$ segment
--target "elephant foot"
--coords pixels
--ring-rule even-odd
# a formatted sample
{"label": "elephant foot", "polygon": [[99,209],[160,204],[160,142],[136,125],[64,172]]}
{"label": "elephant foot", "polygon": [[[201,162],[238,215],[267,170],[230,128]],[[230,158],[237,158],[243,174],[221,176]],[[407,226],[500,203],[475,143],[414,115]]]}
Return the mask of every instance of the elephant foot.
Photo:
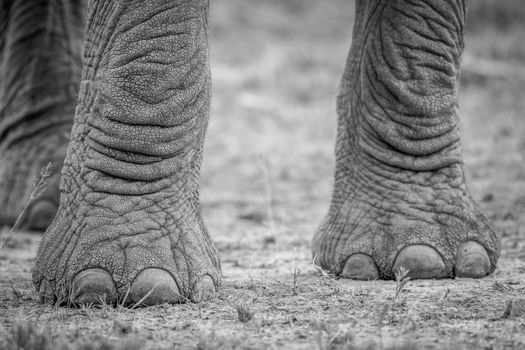
{"label": "elephant foot", "polygon": [[313,246],[313,253],[317,262],[324,268],[343,278],[369,280],[381,278],[390,279],[402,268],[409,270],[408,275],[413,279],[425,279],[455,277],[482,278],[494,270],[499,252],[499,239],[498,235],[463,186],[449,187],[445,185],[433,186],[432,182],[414,181],[412,185],[394,183],[391,179],[379,184],[361,183],[359,188],[346,192],[346,200],[339,203],[333,203],[330,212],[314,237]]}
{"label": "elephant foot", "polygon": [[[443,259],[436,249],[425,245],[412,245],[402,249],[399,253],[394,262],[393,267],[394,272],[398,271],[403,268],[409,271],[408,275],[413,279],[425,279],[442,278],[447,277],[445,264]],[[457,277],[480,278],[489,274],[491,270],[491,263],[486,249],[481,245],[474,241],[467,241],[461,245],[458,250],[454,267],[454,275]],[[366,255],[358,253],[349,257],[345,263],[340,277],[361,280],[371,280],[379,278],[379,271],[373,259]]]}
{"label": "elephant foot", "polygon": [[[119,303],[145,306],[149,306],[164,303],[177,303],[186,302],[185,298],[179,289],[174,277],[168,271],[157,268],[148,268],[140,272],[133,281],[126,295],[119,301],[119,295],[113,278],[107,271],[97,268],[89,268],[78,273],[73,279],[71,293],[68,298],[74,305],[95,305],[103,303],[110,304]],[[197,284],[194,292],[196,296],[195,301],[199,301],[204,298],[211,296],[215,293],[215,285],[212,278],[207,275],[200,278]],[[42,301],[56,301],[55,295],[51,291],[45,289],[49,288],[48,283],[43,283],[40,292]],[[126,301],[124,298],[130,298]]]}
{"label": "elephant foot", "polygon": [[165,303],[198,302],[211,296],[218,290],[220,279],[220,268],[217,252],[200,217],[199,208],[194,197],[184,194],[177,185],[157,192],[136,196],[131,196],[94,192],[85,192],[87,188],[73,191],[77,196],[65,196],[55,219],[43,238],[33,273],[33,279],[42,301],[78,305],[89,305],[102,303],[123,305],[145,306]]}
{"label": "elephant foot", "polygon": [[89,23],[84,34],[83,67],[78,102],[62,174],[59,207],[55,217],[42,239],[33,271],[33,283],[44,299],[76,304],[101,301],[138,306],[167,302],[200,301],[217,291],[220,283],[220,266],[217,252],[201,217],[199,199],[199,174],[210,103],[210,81],[207,32],[208,1],[198,0],[190,3],[178,1],[153,2],[145,1],[121,1],[118,6],[108,6],[96,1],[88,9]]}
{"label": "elephant foot", "polygon": [[14,144],[4,150],[0,150],[0,200],[2,212],[0,216],[0,225],[13,226],[19,217],[16,229],[23,229],[44,232],[53,219],[59,205],[59,189],[60,175],[68,139],[64,138],[65,130],[55,130],[52,134],[43,133]]}

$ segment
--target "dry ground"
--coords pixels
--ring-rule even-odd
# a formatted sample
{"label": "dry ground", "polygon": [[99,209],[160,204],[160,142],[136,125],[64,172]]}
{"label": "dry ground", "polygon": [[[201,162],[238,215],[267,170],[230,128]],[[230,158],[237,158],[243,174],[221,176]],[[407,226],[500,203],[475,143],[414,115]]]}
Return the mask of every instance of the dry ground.
{"label": "dry ground", "polygon": [[[145,309],[69,309],[40,305],[31,283],[30,272],[40,236],[19,231],[0,254],[0,348],[5,347],[16,323],[33,322],[47,340],[72,348],[95,349],[128,348],[163,348],[234,349],[248,348],[323,349],[521,349],[525,347],[525,166],[525,29],[519,24],[525,11],[521,0],[504,2],[516,6],[494,16],[494,0],[474,0],[467,41],[461,98],[463,143],[466,174],[471,191],[503,235],[502,256],[495,274],[481,280],[410,281],[395,299],[396,281],[356,282],[324,278],[312,267],[309,243],[313,232],[328,208],[334,167],[335,107],[334,99],[349,45],[353,18],[353,1],[344,0],[213,0],[211,6],[211,51],[214,82],[213,107],[202,174],[202,199],[204,214],[220,250],[224,276],[222,289],[216,299],[202,304],[162,305]],[[240,321],[235,307],[243,307],[249,322]],[[18,344],[30,338],[20,330]]]}

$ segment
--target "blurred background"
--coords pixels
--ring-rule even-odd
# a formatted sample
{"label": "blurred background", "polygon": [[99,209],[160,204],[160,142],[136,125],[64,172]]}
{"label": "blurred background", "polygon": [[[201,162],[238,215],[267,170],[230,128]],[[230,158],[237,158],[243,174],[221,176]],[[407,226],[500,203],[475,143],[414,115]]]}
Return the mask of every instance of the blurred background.
{"label": "blurred background", "polygon": [[[202,200],[206,221],[221,249],[259,247],[273,242],[283,249],[300,248],[306,255],[313,232],[327,211],[331,194],[334,163],[333,153],[336,127],[335,97],[350,44],[354,15],[354,0],[212,0],[210,7],[210,44],[213,84],[212,111],[206,144],[202,176]],[[496,222],[497,228],[503,233],[505,254],[523,256],[525,209],[525,73],[525,2],[521,0],[473,0],[469,8],[460,98],[462,136],[466,174],[469,187],[474,197]]]}

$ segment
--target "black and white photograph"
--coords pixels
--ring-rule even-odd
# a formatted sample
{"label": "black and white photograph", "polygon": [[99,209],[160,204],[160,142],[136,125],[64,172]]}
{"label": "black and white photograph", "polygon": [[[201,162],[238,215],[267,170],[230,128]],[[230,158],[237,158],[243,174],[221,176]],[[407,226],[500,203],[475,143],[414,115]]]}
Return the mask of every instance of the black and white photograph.
{"label": "black and white photograph", "polygon": [[525,0],[0,0],[0,350],[238,350],[242,349],[387,350],[525,350]]}

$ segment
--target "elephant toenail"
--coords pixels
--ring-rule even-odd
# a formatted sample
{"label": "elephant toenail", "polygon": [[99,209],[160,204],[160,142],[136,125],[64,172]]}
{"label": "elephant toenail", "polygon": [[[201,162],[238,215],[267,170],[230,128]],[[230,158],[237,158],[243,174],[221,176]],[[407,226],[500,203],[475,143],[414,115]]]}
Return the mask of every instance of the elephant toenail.
{"label": "elephant toenail", "polygon": [[409,270],[408,276],[412,279],[423,279],[442,278],[446,277],[445,266],[443,259],[435,249],[426,245],[412,245],[402,249],[398,254],[393,265],[393,272],[396,273],[402,267]]}
{"label": "elephant toenail", "polygon": [[491,265],[486,249],[478,243],[473,241],[466,241],[458,249],[454,271],[456,277],[477,278],[483,277],[489,274]]}
{"label": "elephant toenail", "polygon": [[199,281],[195,285],[194,292],[192,296],[192,301],[199,302],[207,300],[211,298],[216,292],[215,284],[212,279],[209,275],[206,275],[201,277]]}
{"label": "elephant toenail", "polygon": [[130,290],[130,297],[132,301],[136,303],[136,306],[146,306],[155,305],[167,302],[170,303],[176,303],[184,300],[174,279],[170,273],[162,269],[154,268],[148,268],[139,273],[132,283]]}
{"label": "elephant toenail", "polygon": [[360,253],[358,253],[350,256],[347,260],[342,271],[340,276],[344,278],[360,280],[374,280],[379,278],[379,272],[377,267],[372,257],[368,255]]}
{"label": "elephant toenail", "polygon": [[57,205],[51,201],[46,199],[35,202],[30,208],[27,221],[29,226],[29,230],[41,231],[45,231],[45,230],[53,220],[57,210]]}
{"label": "elephant toenail", "polygon": [[97,305],[104,304],[113,304],[116,300],[117,294],[115,285],[112,276],[107,271],[97,268],[92,268],[80,272],[75,277],[72,285],[71,300],[76,305],[88,305],[93,304]]}

